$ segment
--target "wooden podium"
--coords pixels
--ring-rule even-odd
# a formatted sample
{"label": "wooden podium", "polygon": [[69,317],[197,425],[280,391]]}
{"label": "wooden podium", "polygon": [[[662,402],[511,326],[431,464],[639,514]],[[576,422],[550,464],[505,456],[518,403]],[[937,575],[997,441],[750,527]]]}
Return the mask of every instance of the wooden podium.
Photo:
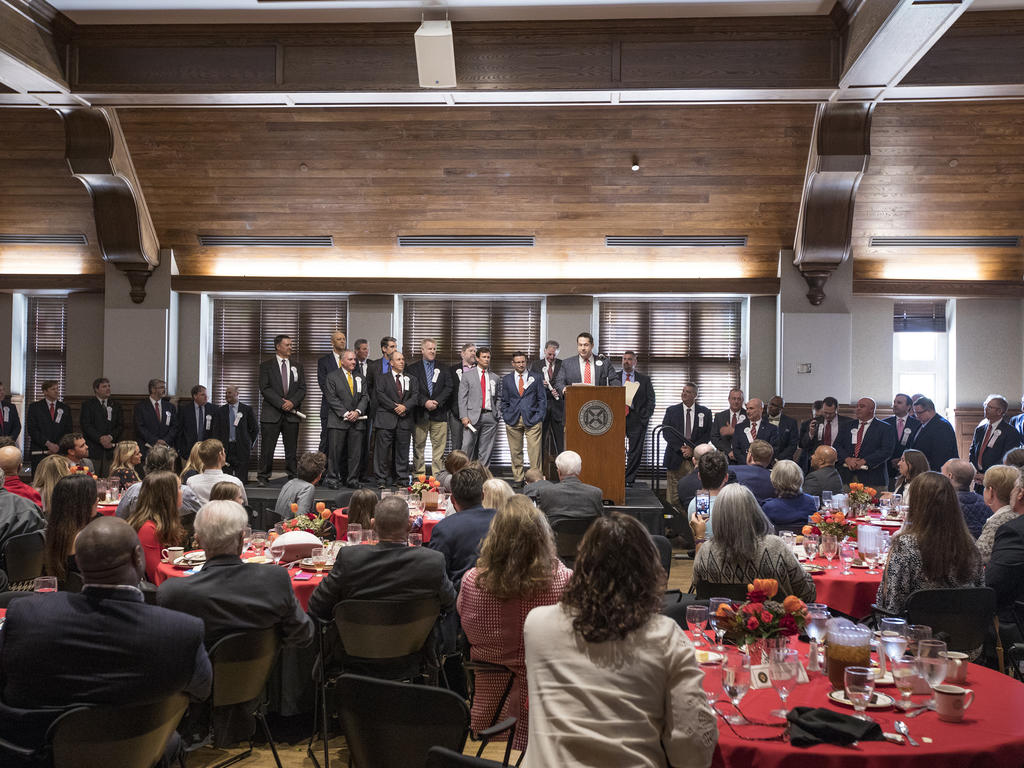
{"label": "wooden podium", "polygon": [[565,448],[579,454],[583,460],[580,478],[583,482],[601,488],[605,499],[620,506],[625,504],[625,388],[616,386],[597,386],[573,385],[565,389]]}

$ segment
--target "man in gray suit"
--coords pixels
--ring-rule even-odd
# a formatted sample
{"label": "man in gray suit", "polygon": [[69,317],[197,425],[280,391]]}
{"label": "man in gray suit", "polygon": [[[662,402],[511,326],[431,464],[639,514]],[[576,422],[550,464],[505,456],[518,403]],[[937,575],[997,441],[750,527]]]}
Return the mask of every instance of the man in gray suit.
{"label": "man in gray suit", "polygon": [[459,414],[463,426],[462,449],[471,459],[475,459],[485,466],[489,464],[497,432],[497,419],[501,409],[499,380],[498,376],[489,370],[491,351],[489,347],[480,347],[477,351],[477,368],[463,374],[459,387]]}
{"label": "man in gray suit", "polygon": [[573,451],[564,451],[557,457],[555,462],[559,477],[559,483],[541,489],[538,494],[537,503],[552,525],[562,520],[595,518],[605,513],[602,503],[603,495],[601,489],[581,482],[579,475],[582,470],[582,460],[579,454]]}

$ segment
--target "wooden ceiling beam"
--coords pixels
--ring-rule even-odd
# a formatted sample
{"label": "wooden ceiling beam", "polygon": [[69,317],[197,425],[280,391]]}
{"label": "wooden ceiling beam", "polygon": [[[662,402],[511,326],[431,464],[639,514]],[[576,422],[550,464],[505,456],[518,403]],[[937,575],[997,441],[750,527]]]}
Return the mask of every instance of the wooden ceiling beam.
{"label": "wooden ceiling beam", "polygon": [[28,2],[24,0],[0,0],[0,82],[15,92],[14,96],[30,106],[49,105],[52,101],[82,103],[70,96],[70,88],[66,78],[59,51],[63,46],[63,40],[73,27],[67,19],[43,2]]}

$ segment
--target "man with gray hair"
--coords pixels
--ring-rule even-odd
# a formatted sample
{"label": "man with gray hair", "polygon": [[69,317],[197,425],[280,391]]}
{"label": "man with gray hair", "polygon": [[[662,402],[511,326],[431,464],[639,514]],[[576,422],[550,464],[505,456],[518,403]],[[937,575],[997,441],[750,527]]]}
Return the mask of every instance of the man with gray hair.
{"label": "man with gray hair", "polygon": [[970,462],[960,459],[951,459],[942,466],[941,473],[949,479],[956,490],[961,510],[970,533],[975,539],[979,537],[986,521],[992,514],[991,510],[982,495],[972,491],[971,486],[975,481],[976,473],[975,468]]}
{"label": "man with gray hair", "polygon": [[976,473],[975,481],[976,491],[980,489],[985,471],[992,466],[1000,464],[1005,453],[1021,445],[1022,441],[1021,435],[1005,416],[1008,409],[1008,402],[1005,397],[997,394],[990,394],[984,402],[984,418],[975,429],[969,455],[969,463],[975,467]]}
{"label": "man with gray hair", "polygon": [[580,480],[579,475],[582,470],[582,459],[579,454],[573,451],[564,451],[556,457],[555,462],[559,477],[559,482],[549,487],[541,489],[538,495],[537,503],[552,525],[562,520],[573,519],[592,519],[605,514],[602,503],[603,495],[601,489],[584,483]]}

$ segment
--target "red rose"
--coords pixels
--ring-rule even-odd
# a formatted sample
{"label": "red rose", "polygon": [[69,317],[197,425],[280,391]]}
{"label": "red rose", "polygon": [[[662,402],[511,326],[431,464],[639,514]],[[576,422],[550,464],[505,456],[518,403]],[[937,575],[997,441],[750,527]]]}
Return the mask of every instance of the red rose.
{"label": "red rose", "polygon": [[793,616],[789,614],[786,614],[779,619],[779,629],[782,634],[788,636],[794,636],[798,634],[798,628],[795,620]]}
{"label": "red rose", "polygon": [[756,618],[750,617],[746,623],[746,627],[749,631],[753,631],[759,628],[759,624]]}
{"label": "red rose", "polygon": [[307,513],[306,517],[311,520],[315,520],[316,518],[316,514],[311,512]]}
{"label": "red rose", "polygon": [[750,590],[747,594],[747,598],[750,602],[758,605],[767,600],[769,596],[766,592],[759,590]]}
{"label": "red rose", "polygon": [[770,612],[766,611],[761,611],[760,618],[763,623],[768,624],[773,620],[773,616]]}

